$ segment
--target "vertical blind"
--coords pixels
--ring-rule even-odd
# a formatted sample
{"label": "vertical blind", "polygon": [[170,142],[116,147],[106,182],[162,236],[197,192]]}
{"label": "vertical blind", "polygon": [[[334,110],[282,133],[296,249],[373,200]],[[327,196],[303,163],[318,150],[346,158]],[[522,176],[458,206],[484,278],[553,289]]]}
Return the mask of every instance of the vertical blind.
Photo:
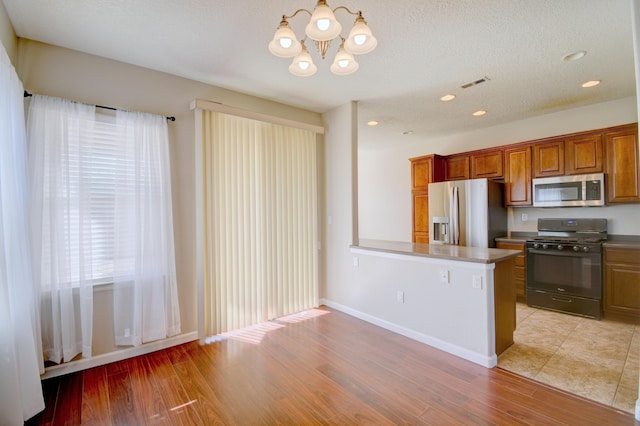
{"label": "vertical blind", "polygon": [[317,214],[317,184],[316,137],[314,132],[199,109],[195,111],[199,150],[197,155],[200,195],[200,217],[202,269],[201,339],[314,307],[318,305]]}

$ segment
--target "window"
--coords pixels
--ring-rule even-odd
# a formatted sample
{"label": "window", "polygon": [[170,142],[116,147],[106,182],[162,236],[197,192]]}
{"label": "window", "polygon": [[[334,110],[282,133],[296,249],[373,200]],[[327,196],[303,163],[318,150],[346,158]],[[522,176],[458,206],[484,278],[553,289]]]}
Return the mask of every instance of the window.
{"label": "window", "polygon": [[[60,177],[53,173],[46,173],[44,177],[45,208],[52,206],[55,197],[62,197],[62,203],[68,210],[64,218],[62,230],[53,229],[50,218],[45,218],[43,236],[62,231],[69,246],[62,248],[67,251],[69,278],[73,286],[77,286],[81,279],[87,279],[96,284],[112,283],[116,273],[116,264],[120,278],[127,279],[126,275],[133,274],[135,266],[135,232],[123,232],[117,240],[114,234],[127,226],[123,214],[135,207],[136,179],[150,180],[153,187],[160,188],[160,174],[149,168],[136,169],[134,159],[128,155],[129,147],[136,142],[129,139],[123,129],[116,124],[114,116],[96,115],[96,120],[91,126],[76,137],[70,138],[66,147],[63,173]],[[61,249],[54,244],[43,244],[43,265],[53,264],[52,251]],[[55,181],[62,176],[62,182]],[[91,252],[90,256],[85,255],[87,251]]]}

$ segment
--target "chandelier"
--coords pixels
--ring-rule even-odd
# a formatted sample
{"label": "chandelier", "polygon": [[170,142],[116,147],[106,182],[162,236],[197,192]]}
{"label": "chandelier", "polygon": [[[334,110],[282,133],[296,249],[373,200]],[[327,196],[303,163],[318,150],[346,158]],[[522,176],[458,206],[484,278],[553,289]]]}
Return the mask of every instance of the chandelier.
{"label": "chandelier", "polygon": [[[276,56],[286,58],[294,58],[288,70],[296,76],[310,76],[316,73],[317,69],[305,45],[305,41],[309,39],[314,42],[318,51],[324,60],[331,43],[336,38],[340,37],[340,45],[330,69],[336,75],[347,75],[353,73],[359,68],[359,64],[355,61],[354,56],[369,53],[377,46],[377,40],[372,34],[360,11],[353,12],[343,5],[332,10],[327,4],[325,0],[318,0],[313,13],[305,9],[299,9],[289,16],[283,15],[279,26],[272,40],[268,46],[271,53]],[[288,20],[295,17],[299,12],[307,12],[311,17],[305,28],[305,37],[299,42],[289,24]],[[334,17],[337,10],[343,10],[352,15],[356,16],[355,22],[347,38],[341,36],[342,26]]]}

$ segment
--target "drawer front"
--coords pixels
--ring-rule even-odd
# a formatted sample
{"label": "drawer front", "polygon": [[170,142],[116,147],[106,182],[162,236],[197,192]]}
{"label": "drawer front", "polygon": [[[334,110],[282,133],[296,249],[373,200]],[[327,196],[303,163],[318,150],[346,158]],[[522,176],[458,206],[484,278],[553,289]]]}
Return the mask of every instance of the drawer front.
{"label": "drawer front", "polygon": [[605,262],[608,263],[640,264],[640,250],[635,249],[613,248],[605,247],[604,251],[605,255]]}
{"label": "drawer front", "polygon": [[553,310],[561,312],[568,312],[596,319],[600,319],[602,315],[602,308],[600,300],[584,298],[582,297],[560,295],[539,290],[534,290],[528,289],[526,296],[526,301],[529,306]]}
{"label": "drawer front", "polygon": [[519,250],[523,251],[525,246],[525,243],[516,243],[500,241],[497,241],[496,246],[497,244],[498,248],[504,249]]}

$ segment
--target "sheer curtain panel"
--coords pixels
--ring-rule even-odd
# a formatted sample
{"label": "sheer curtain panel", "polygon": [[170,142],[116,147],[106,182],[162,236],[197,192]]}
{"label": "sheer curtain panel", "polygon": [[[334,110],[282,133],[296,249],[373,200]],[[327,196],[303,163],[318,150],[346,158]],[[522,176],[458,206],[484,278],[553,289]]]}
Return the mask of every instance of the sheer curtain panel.
{"label": "sheer curtain panel", "polygon": [[200,339],[318,306],[317,198],[316,134],[311,131],[242,118],[196,108],[197,170],[197,208],[198,270],[200,282]]}
{"label": "sheer curtain panel", "polygon": [[46,359],[57,363],[69,361],[79,354],[86,358],[91,356],[93,317],[93,258],[101,255],[93,250],[92,240],[99,231],[93,224],[92,209],[92,188],[89,169],[85,161],[91,153],[94,130],[95,107],[58,98],[35,95],[30,100],[27,132],[31,182],[32,209],[31,213],[35,278],[41,287],[41,318],[43,351]]}
{"label": "sheer curtain panel", "polygon": [[168,136],[166,118],[157,115],[117,111],[116,126],[122,140],[132,141],[122,146],[124,160],[120,173],[127,177],[118,181],[114,206],[115,216],[114,325],[117,345],[136,345],[178,334],[180,330],[180,322],[175,269]]}
{"label": "sheer curtain panel", "polygon": [[23,93],[23,87],[2,45],[0,44],[0,130],[0,425],[18,425],[45,408],[39,376],[44,370],[41,353],[37,293],[31,270],[31,255],[29,245],[29,232],[27,215],[29,187],[27,177],[27,161]]}

